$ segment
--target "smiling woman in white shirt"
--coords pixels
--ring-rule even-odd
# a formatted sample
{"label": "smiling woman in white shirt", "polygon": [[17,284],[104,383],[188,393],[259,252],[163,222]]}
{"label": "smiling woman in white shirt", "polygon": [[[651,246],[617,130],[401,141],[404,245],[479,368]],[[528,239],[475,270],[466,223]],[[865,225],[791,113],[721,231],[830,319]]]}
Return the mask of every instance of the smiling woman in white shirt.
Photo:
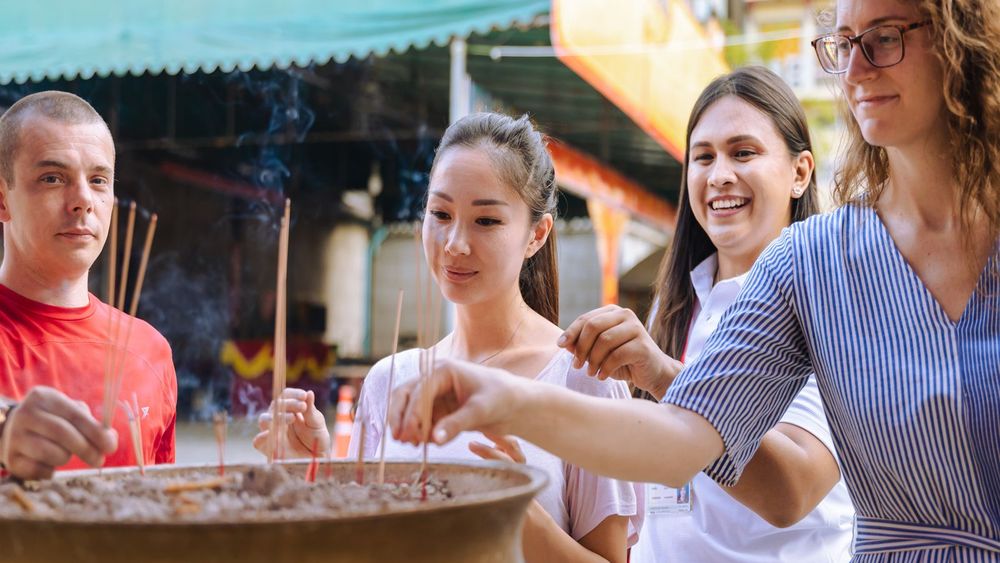
{"label": "smiling woman in white shirt", "polygon": [[[583,315],[566,330],[580,335],[570,346],[581,365],[586,359],[589,373],[601,379],[644,379],[639,388],[654,390],[645,397],[660,400],[682,364],[694,361],[740,291],[750,269],[761,253],[789,224],[807,218],[817,211],[813,156],[804,112],[790,88],[777,76],[763,68],[747,67],[716,79],[704,90],[692,110],[687,133],[687,150],[675,235],[655,285],[657,294],[646,332],[632,311],[611,305]],[[766,437],[735,487],[722,487],[702,472],[683,488],[647,484],[645,525],[631,558],[634,563],[709,561],[822,563],[848,561],[853,510],[834,455],[834,446],[815,380],[811,378]]]}

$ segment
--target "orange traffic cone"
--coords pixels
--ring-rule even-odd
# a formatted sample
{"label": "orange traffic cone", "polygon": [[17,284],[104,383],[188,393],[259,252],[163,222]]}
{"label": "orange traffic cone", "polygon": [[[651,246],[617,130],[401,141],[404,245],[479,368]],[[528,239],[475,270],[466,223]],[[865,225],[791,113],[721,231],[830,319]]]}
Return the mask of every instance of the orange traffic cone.
{"label": "orange traffic cone", "polygon": [[353,386],[345,384],[340,386],[339,390],[334,431],[334,441],[335,447],[334,456],[339,459],[346,458],[353,428],[353,422],[351,412],[353,405],[355,392]]}

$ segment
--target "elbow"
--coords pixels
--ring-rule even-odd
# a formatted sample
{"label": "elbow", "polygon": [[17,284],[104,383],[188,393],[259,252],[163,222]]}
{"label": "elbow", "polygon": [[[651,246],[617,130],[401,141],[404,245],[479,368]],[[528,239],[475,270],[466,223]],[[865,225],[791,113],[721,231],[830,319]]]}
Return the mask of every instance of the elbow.
{"label": "elbow", "polygon": [[758,507],[754,510],[760,517],[776,528],[787,528],[796,524],[812,511],[815,505],[810,503],[800,495],[776,495],[773,501]]}
{"label": "elbow", "polygon": [[766,521],[773,526],[777,528],[787,528],[792,526],[800,521],[808,514],[808,510],[804,511],[793,507],[786,507],[772,510],[768,510],[758,514]]}
{"label": "elbow", "polygon": [[659,478],[655,482],[671,488],[681,488],[691,482],[698,473],[698,470],[690,473],[686,472],[679,474],[661,474]]}

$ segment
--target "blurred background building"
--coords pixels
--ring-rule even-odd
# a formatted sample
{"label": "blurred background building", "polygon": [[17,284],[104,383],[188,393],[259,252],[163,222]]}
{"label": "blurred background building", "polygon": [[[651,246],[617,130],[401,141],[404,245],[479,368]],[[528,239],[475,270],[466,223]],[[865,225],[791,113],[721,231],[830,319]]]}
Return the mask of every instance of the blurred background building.
{"label": "blurred background building", "polygon": [[[830,2],[777,0],[381,0],[370,3],[322,0],[217,2],[96,0],[86,3],[42,0],[5,7],[0,24],[0,111],[30,92],[60,88],[89,100],[110,124],[118,150],[116,189],[121,200],[137,202],[142,216],[159,213],[159,228],[139,314],[166,335],[176,355],[182,417],[206,419],[219,407],[251,415],[269,399],[277,233],[283,199],[293,204],[289,274],[289,385],[312,386],[327,398],[335,380],[362,376],[372,361],[389,353],[397,289],[407,290],[400,345],[414,345],[417,331],[414,230],[421,211],[434,149],[448,123],[471,111],[492,110],[528,115],[549,135],[562,195],[558,223],[562,323],[609,301],[646,313],[658,264],[672,236],[687,115],[697,94],[715,75],[744,64],[766,64],[791,83],[808,108],[820,159],[821,178],[829,178],[836,120],[830,82],[818,71],[809,45]],[[103,266],[97,264],[91,290],[101,296]]]}

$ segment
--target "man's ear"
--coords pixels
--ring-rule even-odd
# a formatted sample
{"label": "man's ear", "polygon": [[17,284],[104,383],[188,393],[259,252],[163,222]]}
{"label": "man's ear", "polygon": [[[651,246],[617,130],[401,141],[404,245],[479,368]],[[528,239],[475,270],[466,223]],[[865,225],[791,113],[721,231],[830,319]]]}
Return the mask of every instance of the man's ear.
{"label": "man's ear", "polygon": [[7,195],[9,188],[8,184],[4,178],[0,178],[0,222],[6,222],[10,221],[10,214],[8,204],[8,199]]}
{"label": "man's ear", "polygon": [[554,225],[554,219],[550,213],[546,213],[535,224],[532,229],[532,238],[529,243],[525,253],[525,259],[529,259],[543,247]]}

